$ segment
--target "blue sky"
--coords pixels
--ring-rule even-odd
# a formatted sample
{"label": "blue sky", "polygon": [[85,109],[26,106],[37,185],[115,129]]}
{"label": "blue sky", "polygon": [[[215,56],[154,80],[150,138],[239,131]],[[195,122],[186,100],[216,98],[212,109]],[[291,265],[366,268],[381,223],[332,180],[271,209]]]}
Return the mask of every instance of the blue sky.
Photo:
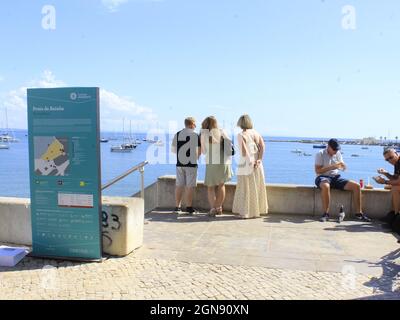
{"label": "blue sky", "polygon": [[[39,86],[98,86],[102,88],[101,112],[103,129],[110,130],[122,125],[122,118],[133,121],[135,130],[145,130],[150,124],[164,127],[170,121],[181,121],[185,116],[192,115],[200,120],[209,115],[214,115],[228,127],[243,113],[248,113],[254,120],[256,128],[264,134],[286,136],[312,136],[331,137],[400,136],[399,118],[400,114],[400,1],[392,0],[230,0],[59,0],[47,1],[3,0],[0,7],[0,125],[4,124],[3,109],[7,107],[10,127],[26,128],[25,88]],[[56,10],[56,30],[42,29],[42,6],[52,4]],[[343,14],[342,9],[346,4],[355,7],[356,28],[349,30],[342,27]]]}

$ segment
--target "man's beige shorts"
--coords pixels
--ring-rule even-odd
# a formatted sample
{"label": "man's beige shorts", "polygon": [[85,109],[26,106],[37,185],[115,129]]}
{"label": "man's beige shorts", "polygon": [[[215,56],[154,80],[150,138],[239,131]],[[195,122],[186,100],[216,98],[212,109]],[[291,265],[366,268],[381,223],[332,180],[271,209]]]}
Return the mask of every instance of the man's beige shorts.
{"label": "man's beige shorts", "polygon": [[176,170],[176,186],[181,187],[196,187],[197,185],[197,168],[195,167],[177,167]]}

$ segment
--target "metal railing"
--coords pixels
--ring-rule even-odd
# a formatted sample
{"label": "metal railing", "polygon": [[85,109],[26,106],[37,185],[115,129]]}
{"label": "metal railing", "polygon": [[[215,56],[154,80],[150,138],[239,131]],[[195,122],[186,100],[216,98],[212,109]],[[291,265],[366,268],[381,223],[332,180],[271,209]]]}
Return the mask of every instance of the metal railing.
{"label": "metal railing", "polygon": [[141,198],[145,199],[144,198],[144,167],[149,163],[148,161],[144,161],[133,167],[104,185],[103,184],[101,189],[104,190],[108,188],[136,171],[139,171],[141,175]]}

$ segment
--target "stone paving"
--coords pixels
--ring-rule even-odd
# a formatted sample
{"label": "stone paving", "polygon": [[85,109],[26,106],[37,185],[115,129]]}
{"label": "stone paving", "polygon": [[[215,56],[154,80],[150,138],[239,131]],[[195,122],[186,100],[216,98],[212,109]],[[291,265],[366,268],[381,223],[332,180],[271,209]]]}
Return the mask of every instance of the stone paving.
{"label": "stone paving", "polygon": [[340,225],[332,222],[323,224],[306,217],[272,216],[260,219],[242,221],[228,215],[214,219],[201,215],[193,217],[181,216],[165,213],[155,212],[146,216],[144,246],[127,257],[121,258],[108,257],[103,263],[83,263],[26,258],[16,268],[0,268],[0,299],[173,299],[177,300],[196,299],[216,300],[233,299],[381,299],[400,299],[400,248],[394,236],[382,229],[379,224],[370,224],[348,221]]}

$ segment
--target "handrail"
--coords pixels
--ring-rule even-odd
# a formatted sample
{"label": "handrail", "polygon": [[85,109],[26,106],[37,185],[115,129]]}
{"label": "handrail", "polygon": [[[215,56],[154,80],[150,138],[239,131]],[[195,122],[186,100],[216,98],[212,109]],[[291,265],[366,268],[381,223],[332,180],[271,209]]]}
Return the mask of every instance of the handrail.
{"label": "handrail", "polygon": [[141,174],[141,196],[144,200],[144,166],[145,166],[149,163],[148,161],[144,161],[133,167],[124,173],[115,178],[109,182],[103,185],[102,184],[101,190],[105,190],[119,181],[123,179],[134,172],[139,170]]}

